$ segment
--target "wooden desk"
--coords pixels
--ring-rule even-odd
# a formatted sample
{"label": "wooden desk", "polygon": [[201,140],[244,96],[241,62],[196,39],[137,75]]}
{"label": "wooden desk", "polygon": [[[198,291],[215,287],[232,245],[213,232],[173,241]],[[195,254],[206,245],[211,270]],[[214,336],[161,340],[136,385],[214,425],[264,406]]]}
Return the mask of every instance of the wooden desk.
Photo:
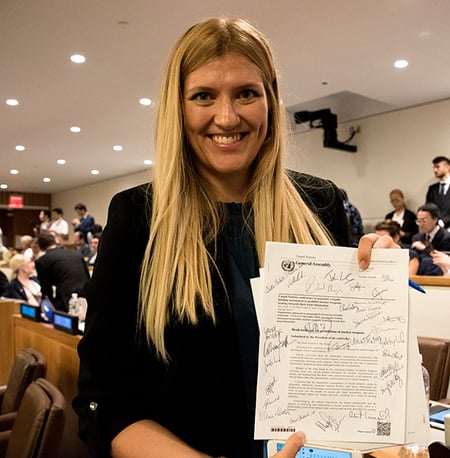
{"label": "wooden desk", "polygon": [[80,337],[67,334],[53,328],[53,325],[34,322],[23,318],[19,315],[13,315],[15,353],[26,347],[31,347],[42,353],[46,359],[47,365],[46,378],[58,388],[65,397],[67,404],[66,422],[59,456],[66,458],[82,458],[90,456],[85,445],[77,438],[78,424],[78,418],[72,408],[71,403],[77,392],[77,382],[79,366],[79,358],[77,352],[77,347]]}
{"label": "wooden desk", "polygon": [[12,300],[0,300],[0,347],[1,351],[0,364],[0,385],[6,385],[13,365],[15,356],[13,326],[13,315],[19,313],[20,309],[20,303]]}

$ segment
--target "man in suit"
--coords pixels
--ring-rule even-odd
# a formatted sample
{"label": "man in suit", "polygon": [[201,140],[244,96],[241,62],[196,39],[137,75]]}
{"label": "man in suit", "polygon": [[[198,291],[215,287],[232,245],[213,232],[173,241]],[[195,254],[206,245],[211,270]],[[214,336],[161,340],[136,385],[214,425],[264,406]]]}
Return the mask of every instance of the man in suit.
{"label": "man in suit", "polygon": [[439,179],[439,182],[429,186],[426,196],[426,202],[430,202],[436,204],[440,211],[440,216],[443,223],[444,227],[448,228],[450,225],[450,194],[449,190],[450,184],[450,159],[444,156],[438,156],[433,159],[433,169],[435,177]]}
{"label": "man in suit", "polygon": [[[39,235],[38,242],[40,249],[46,253],[35,261],[39,282],[40,280],[42,294],[48,297],[54,305],[56,309],[68,312],[68,303],[72,293],[78,293],[78,295],[82,295],[83,288],[90,277],[88,272],[87,265],[79,251],[75,250],[62,248],[57,246],[56,240],[51,233],[44,233]],[[57,288],[53,294],[53,287]]]}
{"label": "man in suit", "polygon": [[427,203],[418,208],[416,221],[418,225],[419,232],[412,237],[412,242],[410,250],[410,267],[409,271],[410,275],[443,275],[439,267],[433,264],[431,254],[433,250],[444,251],[450,251],[450,233],[439,225],[440,214],[439,209],[434,203]]}

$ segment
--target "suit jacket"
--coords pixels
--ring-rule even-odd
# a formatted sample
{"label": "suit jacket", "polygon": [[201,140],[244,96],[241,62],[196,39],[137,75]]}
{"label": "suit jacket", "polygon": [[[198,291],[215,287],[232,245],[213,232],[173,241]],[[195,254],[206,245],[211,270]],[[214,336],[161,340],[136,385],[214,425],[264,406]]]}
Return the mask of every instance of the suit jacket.
{"label": "suit jacket", "polygon": [[[41,287],[42,295],[47,296],[54,305],[56,309],[66,311],[68,310],[68,302],[72,293],[82,294],[83,287],[90,278],[86,263],[80,253],[76,250],[60,248],[55,248],[46,251],[45,255],[39,258],[35,262],[36,268]],[[56,295],[53,294],[53,286],[56,286]]]}
{"label": "suit jacket", "polygon": [[[207,317],[200,315],[198,324],[180,323],[176,319],[167,326],[165,340],[171,359],[167,365],[156,357],[152,348],[136,335],[139,281],[142,258],[149,238],[149,212],[151,208],[151,189],[144,185],[121,192],[114,196],[109,207],[107,224],[100,240],[96,266],[87,288],[88,307],[85,332],[78,348],[80,357],[79,392],[72,405],[80,418],[80,436],[98,456],[107,456],[111,439],[128,425],[142,419],[153,419],[163,425],[192,446],[213,456],[225,455],[229,458],[259,456],[248,453],[237,454],[236,450],[245,443],[255,445],[249,425],[254,423],[254,417],[246,406],[255,400],[242,381],[249,365],[252,379],[257,377],[250,362],[257,356],[257,337],[255,352],[253,342],[258,329],[250,288],[249,273],[243,273],[238,296],[228,285],[236,286],[228,275],[242,275],[232,261],[241,254],[235,250],[230,258],[228,241],[219,233],[215,257],[221,276],[212,268],[214,304],[217,315],[217,323],[213,325]],[[347,221],[339,191],[332,183],[302,174],[291,174],[296,186],[309,207],[321,216],[322,221],[339,242],[345,245],[349,243]],[[238,230],[235,237],[244,249],[249,247],[239,242],[251,232]],[[256,250],[251,249],[242,252],[242,258],[254,260]],[[127,246],[125,265],[122,251],[118,247]],[[238,318],[234,316],[244,311],[248,314]],[[228,284],[226,293],[221,279]],[[228,301],[228,294],[236,299]],[[257,273],[258,262],[253,266]]]}
{"label": "suit jacket", "polygon": [[[435,249],[439,251],[450,251],[450,233],[446,229],[440,228],[436,234],[431,242],[432,249]],[[419,241],[425,243],[425,233],[417,233],[412,237],[412,242]]]}
{"label": "suit jacket", "polygon": [[436,204],[439,208],[440,212],[440,216],[446,228],[450,226],[450,186],[447,192],[442,198],[439,193],[440,186],[439,182],[429,186],[426,196],[426,202],[430,202]]}

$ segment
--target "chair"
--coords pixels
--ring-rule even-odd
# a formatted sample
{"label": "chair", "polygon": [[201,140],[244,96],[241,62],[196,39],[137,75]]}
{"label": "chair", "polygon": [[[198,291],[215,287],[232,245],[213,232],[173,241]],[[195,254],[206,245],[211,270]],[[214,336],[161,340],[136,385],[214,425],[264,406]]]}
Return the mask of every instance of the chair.
{"label": "chair", "polygon": [[42,354],[31,348],[20,350],[15,359],[6,387],[0,390],[0,431],[10,430],[25,391],[30,383],[40,377],[44,377],[46,372],[46,361]]}
{"label": "chair", "polygon": [[428,370],[430,377],[430,399],[437,401],[446,397],[450,378],[450,339],[418,336],[418,340],[419,350],[422,355],[424,367]]}
{"label": "chair", "polygon": [[66,401],[61,392],[52,384],[43,378],[39,378],[28,386],[22,399],[12,431],[0,432],[0,458],[57,458],[64,427],[66,407]]}

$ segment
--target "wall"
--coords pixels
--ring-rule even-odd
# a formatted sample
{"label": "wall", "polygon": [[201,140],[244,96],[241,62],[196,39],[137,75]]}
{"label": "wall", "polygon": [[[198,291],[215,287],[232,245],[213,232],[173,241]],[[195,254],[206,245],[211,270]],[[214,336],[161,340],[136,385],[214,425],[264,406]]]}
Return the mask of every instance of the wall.
{"label": "wall", "polygon": [[[391,189],[398,187],[405,193],[408,207],[414,211],[424,202],[427,187],[435,181],[431,161],[437,155],[450,155],[450,99],[443,101],[363,119],[339,126],[338,137],[341,141],[347,137],[349,127],[359,125],[362,131],[354,137],[354,142],[358,147],[356,154],[322,147],[322,129],[315,129],[302,133],[293,133],[290,137],[290,153],[287,162],[288,167],[334,180],[337,185],[346,189],[352,203],[358,207],[363,217],[366,229],[370,230],[374,223],[384,218],[385,214],[391,210],[388,194]],[[64,192],[53,194],[53,206],[63,207],[68,220],[75,216],[73,207],[78,201],[86,204],[91,214],[95,216],[98,223],[105,224],[108,204],[113,194],[128,187],[148,181],[152,177],[143,172]]]}

